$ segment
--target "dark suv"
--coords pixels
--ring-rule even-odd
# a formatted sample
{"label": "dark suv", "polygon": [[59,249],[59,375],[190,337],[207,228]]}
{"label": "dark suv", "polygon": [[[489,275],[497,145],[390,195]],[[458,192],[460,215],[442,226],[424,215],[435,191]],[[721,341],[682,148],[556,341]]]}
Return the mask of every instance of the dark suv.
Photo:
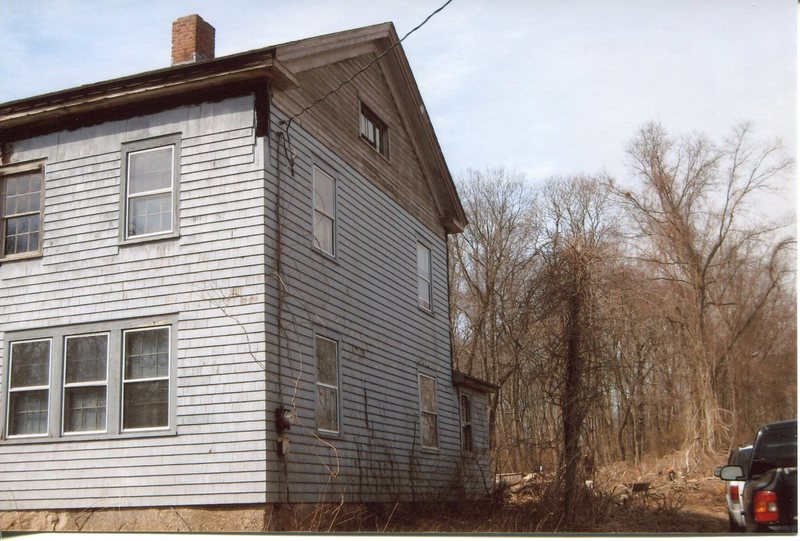
{"label": "dark suv", "polygon": [[797,421],[793,420],[766,425],[759,430],[754,441],[750,460],[747,468],[734,464],[730,464],[720,469],[720,477],[727,481],[745,481],[742,499],[742,511],[744,515],[746,530],[750,532],[797,532]]}

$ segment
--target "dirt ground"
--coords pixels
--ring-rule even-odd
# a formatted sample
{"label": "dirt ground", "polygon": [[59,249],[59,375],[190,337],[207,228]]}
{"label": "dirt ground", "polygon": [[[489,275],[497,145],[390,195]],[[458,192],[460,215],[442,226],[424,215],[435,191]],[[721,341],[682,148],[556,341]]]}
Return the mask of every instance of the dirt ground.
{"label": "dirt ground", "polygon": [[487,534],[492,533],[556,533],[579,532],[588,534],[629,533],[692,533],[705,534],[726,533],[728,528],[723,483],[710,476],[652,485],[648,491],[629,495],[597,496],[583,505],[575,524],[568,526],[552,513],[552,507],[531,491],[499,501],[426,504],[390,504],[268,508],[266,514],[263,506],[203,508],[187,507],[130,510],[108,509],[78,511],[0,512],[0,531],[103,531],[232,532],[287,531],[318,532],[422,532]]}
{"label": "dirt ground", "polygon": [[[679,457],[665,457],[645,467],[609,466],[599,471],[581,493],[574,520],[568,524],[555,510],[558,497],[550,494],[554,480],[545,476],[528,476],[528,481],[498,491],[487,501],[475,502],[324,505],[266,506],[177,507],[136,509],[96,509],[76,511],[0,511],[0,531],[69,531],[234,532],[286,531],[301,532],[430,533],[490,534],[495,533],[579,533],[591,535],[619,533],[642,534],[717,534],[729,532],[723,482],[710,475],[714,465],[721,464],[722,457],[710,457],[702,464],[683,464]],[[647,489],[634,492],[634,486]]]}

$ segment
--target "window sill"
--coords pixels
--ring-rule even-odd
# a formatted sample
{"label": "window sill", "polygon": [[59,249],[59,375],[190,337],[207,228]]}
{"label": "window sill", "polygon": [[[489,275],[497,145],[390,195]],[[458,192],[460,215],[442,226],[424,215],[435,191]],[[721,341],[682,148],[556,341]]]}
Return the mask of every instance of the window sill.
{"label": "window sill", "polygon": [[440,453],[440,448],[422,447],[421,448],[421,452],[428,454],[432,454],[439,455]]}
{"label": "window sill", "polygon": [[317,247],[312,244],[312,249],[314,253],[318,254],[323,257],[334,263],[338,264],[338,260],[337,256],[329,253]]}
{"label": "window sill", "polygon": [[36,252],[28,252],[21,254],[17,254],[10,256],[0,258],[0,264],[18,261],[37,259],[43,257],[43,253],[41,250]]}
{"label": "window sill", "polygon": [[119,246],[127,246],[145,244],[145,243],[179,239],[181,234],[171,232],[170,233],[147,236],[135,237],[130,239],[120,240],[118,243]]}
{"label": "window sill", "polygon": [[72,442],[105,441],[114,440],[125,440],[137,438],[177,437],[177,429],[161,430],[135,432],[126,432],[117,434],[97,433],[77,434],[63,435],[59,437],[50,437],[40,436],[26,437],[24,436],[6,437],[0,440],[0,446],[11,445],[45,444],[47,443],[54,444]]}
{"label": "window sill", "polygon": [[344,441],[345,439],[344,435],[340,432],[334,432],[317,429],[315,431],[315,435],[320,438],[324,440],[328,440]]}
{"label": "window sill", "polygon": [[381,158],[386,161],[386,163],[391,165],[391,161],[388,155],[385,154],[373,146],[368,140],[364,138],[361,134],[358,139],[366,146],[370,148],[373,153],[377,155]]}

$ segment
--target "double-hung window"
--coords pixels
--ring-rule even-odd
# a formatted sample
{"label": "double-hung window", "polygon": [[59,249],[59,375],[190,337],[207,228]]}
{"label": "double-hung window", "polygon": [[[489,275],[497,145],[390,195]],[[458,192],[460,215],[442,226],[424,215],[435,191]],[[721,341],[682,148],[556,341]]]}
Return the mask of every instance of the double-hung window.
{"label": "double-hung window", "polygon": [[121,437],[131,433],[164,433],[175,428],[175,366],[176,344],[173,330],[176,322],[174,315],[154,320],[126,320],[33,331],[19,331],[6,334],[8,356],[3,371],[3,399],[0,403],[5,419],[5,437],[10,438],[84,438]]}
{"label": "double-hung window", "polygon": [[109,333],[82,335],[65,337],[63,412],[63,430],[64,434],[88,432],[106,432],[107,408],[108,371]]}
{"label": "double-hung window", "polygon": [[436,380],[432,377],[419,373],[420,413],[421,434],[422,448],[438,449],[438,420]]}
{"label": "double-hung window", "polygon": [[49,427],[49,406],[51,339],[12,342],[10,346],[10,379],[8,384],[7,433],[9,437],[47,435]]}
{"label": "double-hung window", "polygon": [[177,192],[177,183],[179,167],[179,135],[125,144],[123,148],[123,183],[122,203],[124,211],[121,235],[122,240],[133,240],[159,238],[177,233]]}
{"label": "double-hung window", "polygon": [[124,331],[123,390],[123,430],[136,430],[169,427],[169,398],[170,330],[168,326],[159,328]]}
{"label": "double-hung window", "polygon": [[432,296],[431,279],[431,253],[429,248],[421,243],[417,243],[417,271],[418,293],[418,301],[420,307],[430,311],[432,306],[431,301]]}
{"label": "double-hung window", "polygon": [[339,432],[339,399],[338,354],[338,345],[336,341],[317,335],[315,339],[315,355],[317,379],[316,385],[317,397],[316,410],[317,428],[322,431],[333,432]]}
{"label": "double-hung window", "polygon": [[21,166],[0,168],[0,206],[2,242],[0,246],[0,258],[28,255],[35,255],[41,252],[42,241],[43,181],[43,170],[40,165],[32,169]]}
{"label": "double-hung window", "polygon": [[471,399],[470,395],[462,393],[460,396],[460,410],[461,426],[462,452],[469,453],[473,451],[472,413],[471,406]]}
{"label": "double-hung window", "polygon": [[314,246],[331,256],[335,255],[336,199],[336,183],[333,177],[314,165],[313,172],[313,200],[314,210],[313,223]]}

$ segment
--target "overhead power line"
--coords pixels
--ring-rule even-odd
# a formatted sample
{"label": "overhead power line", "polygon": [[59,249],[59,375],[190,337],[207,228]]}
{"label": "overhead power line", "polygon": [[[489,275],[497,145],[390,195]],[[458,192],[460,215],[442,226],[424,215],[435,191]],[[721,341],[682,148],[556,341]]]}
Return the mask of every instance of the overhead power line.
{"label": "overhead power line", "polygon": [[408,32],[398,41],[394,43],[386,49],[379,55],[327,93],[305,107],[297,113],[289,117],[286,131],[288,131],[294,119],[304,114],[329,97],[337,92],[343,87],[349,83],[400,44],[407,38],[423,26],[434,16],[440,12],[450,4],[454,0],[447,0],[444,4],[431,13],[419,24]]}

